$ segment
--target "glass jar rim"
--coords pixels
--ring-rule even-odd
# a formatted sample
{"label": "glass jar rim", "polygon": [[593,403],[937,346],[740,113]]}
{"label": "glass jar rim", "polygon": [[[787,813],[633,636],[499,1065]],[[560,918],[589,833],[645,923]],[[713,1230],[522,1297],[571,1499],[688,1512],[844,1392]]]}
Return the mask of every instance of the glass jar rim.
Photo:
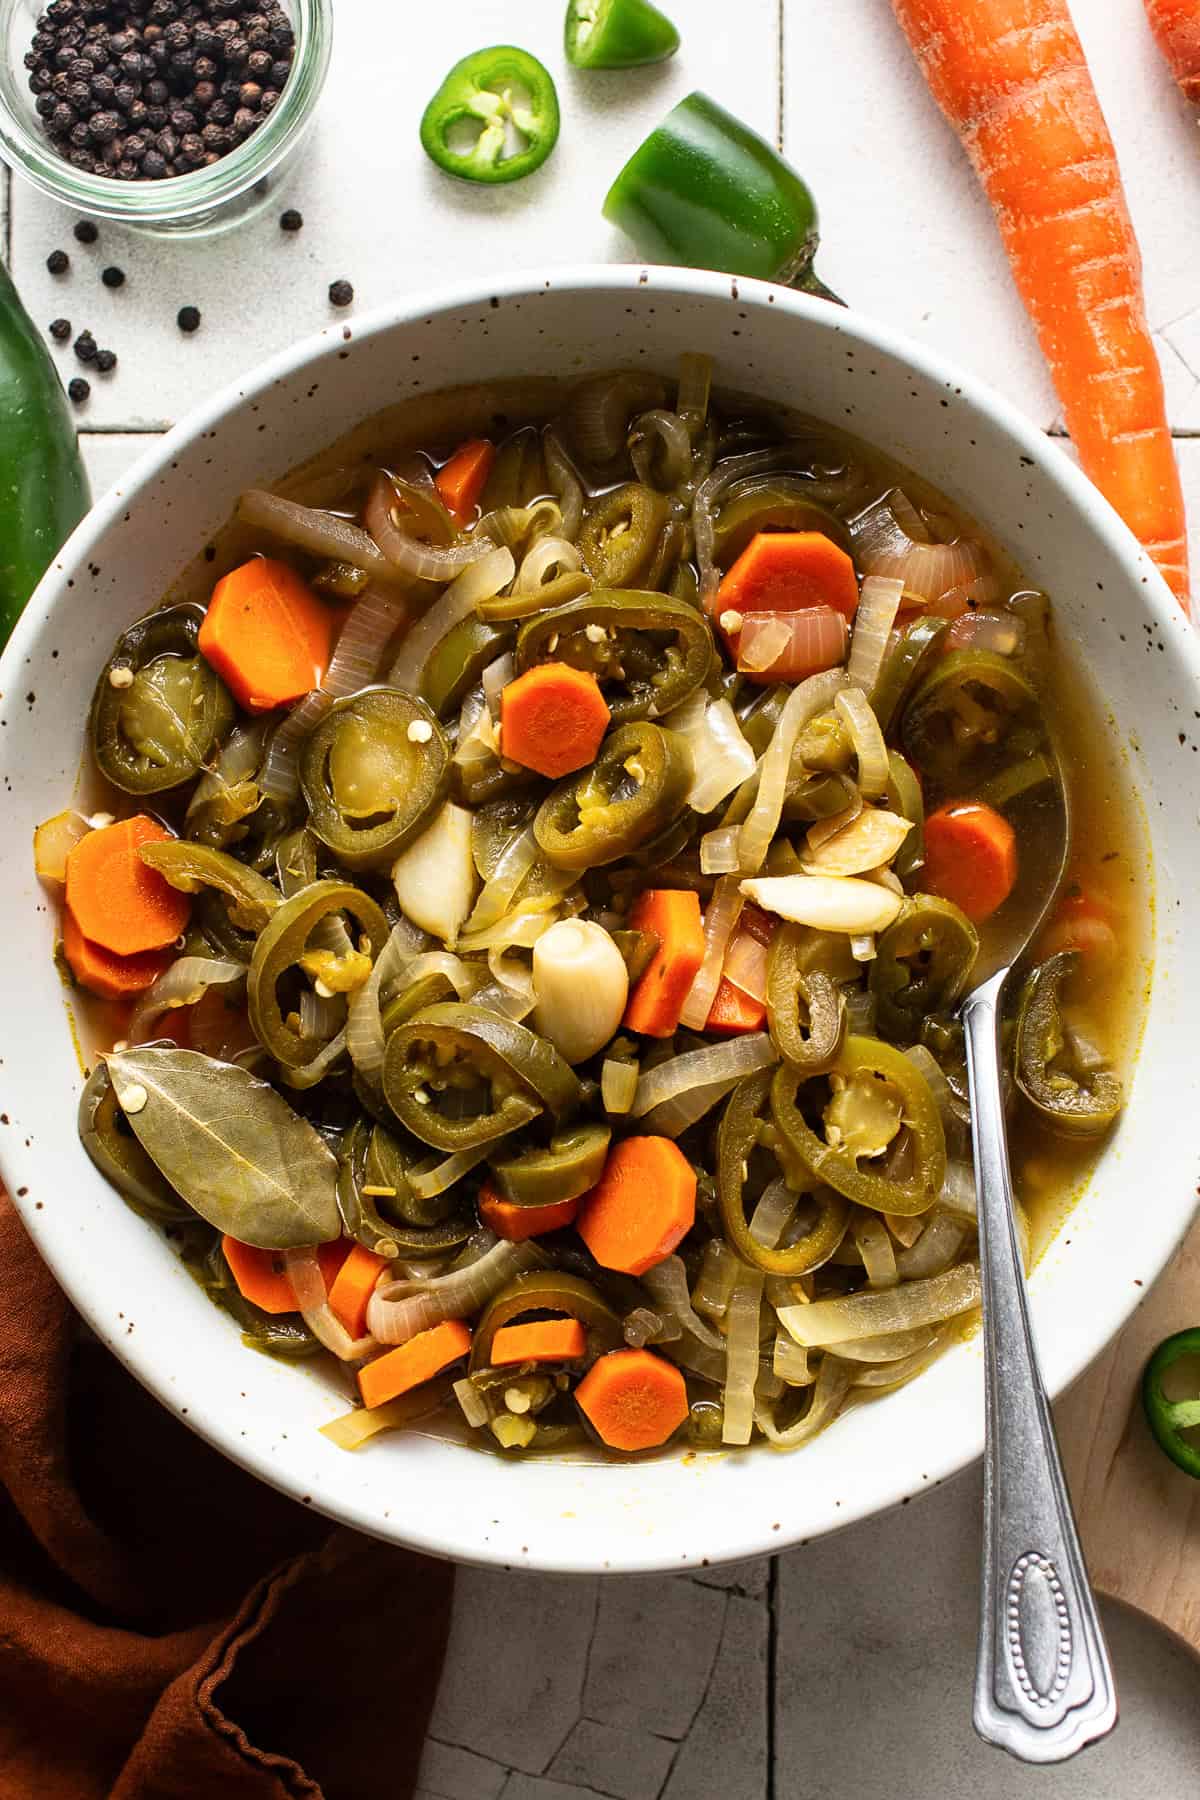
{"label": "glass jar rim", "polygon": [[201,218],[245,193],[281,164],[306,128],[326,79],[332,46],[333,0],[285,0],[297,38],[293,66],[276,107],[251,137],[210,166],[161,181],[123,181],[78,170],[16,112],[0,84],[0,156],[41,191],[79,211],[114,222],[147,225],[183,223]]}

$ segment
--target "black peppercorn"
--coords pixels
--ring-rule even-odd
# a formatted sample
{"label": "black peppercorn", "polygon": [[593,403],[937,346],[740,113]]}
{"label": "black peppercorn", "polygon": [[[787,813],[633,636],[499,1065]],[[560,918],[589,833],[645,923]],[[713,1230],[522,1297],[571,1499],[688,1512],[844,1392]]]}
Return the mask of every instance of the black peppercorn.
{"label": "black peppercorn", "polygon": [[86,219],[81,219],[75,224],[73,233],[77,241],[83,244],[93,244],[97,241],[99,234],[98,229],[94,222]]}
{"label": "black peppercorn", "polygon": [[72,402],[77,405],[83,404],[90,396],[90,384],[85,378],[75,377],[69,382],[67,391]]}
{"label": "black peppercorn", "polygon": [[101,278],[104,285],[111,289],[117,289],[124,285],[126,277],[124,272],[120,267],[113,265],[105,268],[102,272]]}
{"label": "black peppercorn", "polygon": [[75,340],[73,347],[77,359],[86,364],[93,362],[98,354],[98,348],[93,334],[88,330],[84,330]]}
{"label": "black peppercorn", "polygon": [[51,336],[55,341],[62,342],[67,340],[71,334],[71,324],[68,319],[59,317],[51,322],[48,329]]}
{"label": "black peppercorn", "polygon": [[168,173],[166,160],[156,148],[148,149],[140,162],[141,172],[144,177],[151,180],[158,180],[166,177]]}
{"label": "black peppercorn", "polygon": [[47,271],[54,275],[63,274],[69,267],[69,258],[66,252],[60,249],[56,249],[49,254],[46,260]]}
{"label": "black peppercorn", "polygon": [[106,374],[112,371],[117,365],[118,358],[115,352],[109,349],[102,349],[97,352],[94,361],[94,366],[98,372]]}
{"label": "black peppercorn", "polygon": [[201,312],[193,305],[184,305],[177,314],[177,326],[183,333],[190,334],[197,330],[201,321]]}
{"label": "black peppercorn", "polygon": [[348,306],[354,301],[354,290],[352,284],[343,278],[335,281],[330,285],[328,292],[329,301],[333,306],[341,308]]}
{"label": "black peppercorn", "polygon": [[252,134],[260,122],[253,112],[243,107],[236,110],[232,123],[232,128],[236,138],[242,139]]}
{"label": "black peppercorn", "polygon": [[275,89],[269,89],[264,91],[260,104],[260,111],[265,114],[270,113],[278,102],[281,94]]}
{"label": "black peppercorn", "polygon": [[280,227],[283,231],[291,233],[298,232],[303,226],[303,216],[299,211],[293,208],[289,208],[282,213],[279,221]]}

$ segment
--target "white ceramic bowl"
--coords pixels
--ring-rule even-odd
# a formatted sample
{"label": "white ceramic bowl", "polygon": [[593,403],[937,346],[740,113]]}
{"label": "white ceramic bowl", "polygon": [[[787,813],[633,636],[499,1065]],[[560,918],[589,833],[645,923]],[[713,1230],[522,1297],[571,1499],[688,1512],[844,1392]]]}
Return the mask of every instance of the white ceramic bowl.
{"label": "white ceramic bowl", "polygon": [[287,1492],[366,1532],[464,1560],[567,1571],[667,1569],[778,1550],[894,1504],[963,1467],[982,1447],[982,1368],[978,1345],[959,1348],[901,1393],[853,1412],[798,1455],[673,1456],[631,1466],[507,1462],[417,1435],[396,1436],[353,1456],[335,1450],[316,1429],[345,1405],[327,1378],[250,1353],[153,1231],[127,1210],[84,1157],[73,1123],[81,1080],[52,958],[55,911],[35,881],[29,847],[34,824],[69,803],[95,674],[117,630],[147,608],[230,512],[239,489],[272,480],[393,398],[496,375],[640,364],[668,371],[685,348],[713,354],[719,381],[775,397],[849,428],[914,467],[991,527],[1047,590],[1115,717],[1148,818],[1157,875],[1157,968],[1145,1038],[1126,1115],[1084,1198],[1036,1270],[1031,1286],[1036,1329],[1051,1390],[1071,1381],[1131,1314],[1192,1218],[1200,1174],[1200,1062],[1195,1053],[1195,996],[1200,990],[1200,859],[1197,836],[1200,656],[1180,612],[1125,528],[1058,449],[995,395],[869,320],[789,292],[703,273],[599,267],[508,278],[402,303],[368,322],[328,329],[210,401],[164,439],[77,530],[34,597],[0,667],[0,771],[6,852],[0,906],[4,969],[0,1015],[0,1166],[39,1248],[91,1326],[158,1398],[231,1458]]}

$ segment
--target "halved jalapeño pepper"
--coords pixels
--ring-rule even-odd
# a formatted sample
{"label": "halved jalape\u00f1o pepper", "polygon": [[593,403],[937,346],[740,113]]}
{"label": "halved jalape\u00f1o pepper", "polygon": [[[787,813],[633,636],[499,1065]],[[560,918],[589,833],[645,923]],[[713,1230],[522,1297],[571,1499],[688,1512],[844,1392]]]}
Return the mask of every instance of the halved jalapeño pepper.
{"label": "halved jalape\u00f1o pepper", "polygon": [[978,933],[969,919],[952,903],[938,897],[920,894],[913,896],[892,926],[877,939],[877,955],[870,965],[869,986],[875,1001],[877,1026],[882,1037],[909,1045],[919,1041],[923,1019],[932,1014],[950,1010],[964,992],[978,952]]}
{"label": "halved jalape\u00f1o pepper", "polygon": [[215,746],[232,727],[236,709],[227,688],[198,650],[198,633],[205,614],[199,605],[184,603],[163,609],[133,624],[121,635],[97,684],[92,703],[90,728],[95,759],[105,777],[124,792],[142,795],[168,790],[194,778]]}
{"label": "halved jalape\u00f1o pepper", "polygon": [[704,617],[686,603],[663,594],[631,590],[601,589],[530,620],[519,632],[515,659],[519,673],[543,661],[556,660],[590,672],[600,681],[616,724],[666,714],[688,697],[707,677],[714,655],[711,631]]}
{"label": "halved jalape\u00f1o pepper", "polygon": [[567,1202],[584,1194],[599,1181],[606,1159],[611,1133],[606,1125],[582,1124],[554,1135],[547,1146],[534,1146],[509,1156],[495,1157],[490,1164],[493,1183],[506,1201],[519,1206],[540,1207]]}
{"label": "halved jalape\u00f1o pepper", "polygon": [[80,1141],[93,1164],[139,1215],[159,1223],[175,1224],[198,1219],[190,1207],[181,1199],[139,1143],[118,1104],[106,1063],[100,1060],[88,1078],[81,1096],[78,1116]]}
{"label": "halved jalape\u00f1o pepper", "polygon": [[823,290],[811,270],[818,239],[817,208],[809,188],[772,145],[702,92],[694,92],[678,104],[635,152],[618,175],[604,202],[604,215],[631,238],[642,256],[662,263],[719,270]]}
{"label": "halved jalape\u00f1o pepper", "polygon": [[592,767],[559,783],[544,800],[534,819],[534,832],[539,848],[550,863],[562,869],[583,870],[612,863],[642,847],[664,829],[680,811],[692,782],[692,758],[687,742],[676,734],[646,722],[627,724],[608,734]]}
{"label": "halved jalape\u00f1o pepper", "polygon": [[949,653],[926,677],[904,709],[900,727],[904,753],[922,776],[930,776],[944,785],[956,785],[991,774],[1012,760],[1017,751],[1034,751],[1043,739],[1036,692],[1010,658],[986,651],[966,650]]}
{"label": "halved jalape\u00f1o pepper", "polygon": [[[325,880],[310,885],[278,906],[256,941],[247,981],[247,1003],[251,1024],[261,1044],[274,1059],[287,1068],[300,1067],[313,1058],[313,1046],[283,1014],[277,989],[282,978],[294,968],[304,967],[307,973],[316,973],[332,991],[347,992],[365,980],[390,935],[387,920],[379,906],[363,892],[345,881]],[[311,935],[323,921],[346,912],[365,935],[366,950],[351,945],[342,955],[332,950],[310,951]]]}
{"label": "halved jalape\u00f1o pepper", "polygon": [[637,589],[643,583],[654,589],[665,572],[663,537],[672,516],[667,497],[641,482],[630,482],[602,496],[589,512],[581,527],[578,543],[587,570],[603,590]]}
{"label": "halved jalape\u00f1o pepper", "polygon": [[[832,1065],[828,1075],[832,1096],[820,1114],[815,1096],[806,1109],[817,1114],[825,1135],[820,1135],[805,1115],[804,1073],[785,1063],[777,1070],[772,1083],[772,1113],[782,1137],[813,1175],[855,1203],[880,1212],[911,1216],[925,1211],[936,1202],[945,1178],[946,1154],[942,1122],[931,1091],[916,1067],[897,1048],[872,1038],[848,1036]],[[879,1164],[903,1129],[908,1131],[911,1151],[909,1172],[892,1177]]]}
{"label": "halved jalape\u00f1o pepper", "polygon": [[1015,1072],[1018,1088],[1047,1127],[1067,1137],[1085,1137],[1100,1134],[1111,1125],[1120,1109],[1122,1097],[1120,1081],[1109,1067],[1084,1067],[1065,1029],[1062,1012],[1062,988],[1078,966],[1079,952],[1064,950],[1030,971],[1019,1001],[1015,1049]]}
{"label": "halved jalape\u00f1o pepper", "polygon": [[489,1365],[494,1334],[503,1326],[529,1312],[564,1314],[580,1321],[587,1331],[589,1352],[594,1356],[618,1348],[623,1342],[621,1322],[593,1285],[580,1277],[557,1270],[535,1270],[519,1276],[492,1299],[475,1330],[469,1366],[472,1372]]}
{"label": "halved jalape\u00f1o pepper", "polygon": [[770,1034],[780,1055],[795,1067],[813,1075],[830,1067],[842,1043],[846,1020],[845,998],[839,985],[828,973],[808,967],[807,952],[812,933],[807,928],[788,924],[775,932],[768,958],[766,999]]}
{"label": "halved jalape\u00f1o pepper", "polygon": [[[463,179],[490,184],[513,182],[537,169],[551,153],[558,138],[560,121],[556,90],[550,74],[536,58],[517,47],[498,45],[469,54],[452,67],[426,108],[420,126],[421,143],[429,156],[444,171]],[[470,127],[479,131],[470,147],[455,147],[455,135]]]}
{"label": "halved jalape\u00f1o pepper", "polygon": [[394,1030],[387,1041],[383,1074],[383,1093],[394,1115],[420,1140],[447,1153],[473,1149],[507,1136],[547,1110],[555,1120],[565,1121],[580,1103],[579,1079],[551,1044],[519,1023],[473,1004],[440,1003],[427,1008]]}
{"label": "halved jalape\u00f1o pepper", "polygon": [[395,689],[377,688],[337,702],[307,740],[301,755],[300,781],[309,810],[309,826],[345,866],[356,871],[387,866],[420,831],[445,794],[449,781],[450,748],[432,710],[420,699]]}
{"label": "halved jalape\u00f1o pepper", "polygon": [[565,28],[565,49],[568,62],[579,69],[608,70],[642,66],[663,61],[678,49],[681,37],[672,22],[648,0],[569,0]]}
{"label": "halved jalape\u00f1o pepper", "polygon": [[1172,1399],[1165,1392],[1165,1377],[1174,1365],[1185,1360],[1200,1365],[1200,1328],[1190,1328],[1174,1334],[1159,1345],[1147,1363],[1142,1382],[1142,1400],[1148,1423],[1159,1446],[1177,1467],[1195,1479],[1200,1480],[1200,1443],[1184,1435],[1200,1428],[1200,1397],[1194,1394]]}
{"label": "halved jalape\u00f1o pepper", "polygon": [[[794,1278],[822,1266],[835,1253],[846,1231],[851,1211],[845,1198],[827,1186],[812,1182],[804,1165],[792,1153],[771,1120],[772,1071],[766,1070],[745,1078],[734,1090],[726,1106],[717,1137],[717,1188],[722,1221],[729,1242],[743,1260],[770,1273]],[[745,1190],[752,1174],[762,1177],[762,1157],[769,1157],[767,1175],[778,1177],[779,1168],[798,1201],[805,1195],[816,1207],[816,1218],[810,1230],[797,1243],[780,1248],[767,1247],[752,1236],[745,1209]]]}

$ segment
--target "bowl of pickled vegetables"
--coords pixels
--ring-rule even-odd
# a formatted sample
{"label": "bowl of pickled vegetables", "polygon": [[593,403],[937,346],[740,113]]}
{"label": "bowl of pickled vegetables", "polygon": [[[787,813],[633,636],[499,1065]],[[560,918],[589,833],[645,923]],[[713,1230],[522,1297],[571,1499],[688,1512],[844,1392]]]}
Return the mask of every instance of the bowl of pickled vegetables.
{"label": "bowl of pickled vegetables", "polygon": [[17,973],[2,1023],[5,1175],[40,1247],[86,1318],[167,1405],[248,1468],[357,1527],[455,1557],[569,1569],[674,1567],[772,1549],[897,1502],[976,1455],[983,1428],[975,1190],[959,1005],[978,970],[1010,958],[1026,889],[1068,854],[1061,897],[1011,985],[1003,1042],[1019,1220],[1043,1362],[1059,1387],[1117,1330],[1191,1218],[1195,1187],[1185,1026],[1193,968],[1196,662],[1186,624],[1125,530],[1057,450],[985,392],[848,313],[786,292],[704,275],[607,269],[444,297],[305,344],[177,429],[69,542],[6,653],[1,753],[15,826],[3,910]]}

